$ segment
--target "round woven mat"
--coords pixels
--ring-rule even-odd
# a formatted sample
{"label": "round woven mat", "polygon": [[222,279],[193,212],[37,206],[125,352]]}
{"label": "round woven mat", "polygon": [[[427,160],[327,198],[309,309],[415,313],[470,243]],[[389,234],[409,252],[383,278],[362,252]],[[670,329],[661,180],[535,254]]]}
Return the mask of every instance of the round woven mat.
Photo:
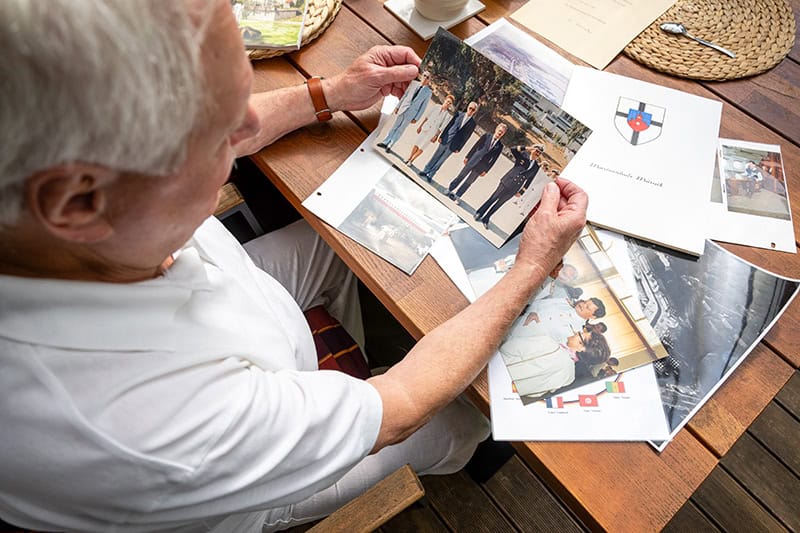
{"label": "round woven mat", "polygon": [[[301,46],[305,45],[320,35],[331,23],[340,9],[342,0],[307,0],[308,7],[304,22],[304,26],[301,41]],[[261,59],[273,57],[293,51],[284,49],[253,49],[248,51],[248,55],[251,60]]]}
{"label": "round woven mat", "polygon": [[[682,77],[706,80],[728,80],[761,73],[778,64],[791,50],[795,37],[795,23],[791,8],[786,0],[678,0],[675,4],[631,42],[624,50],[625,55],[656,70]],[[662,22],[679,22],[684,24],[690,34],[725,47],[736,54],[736,58],[731,58],[682,35],[669,34],[658,28]]]}

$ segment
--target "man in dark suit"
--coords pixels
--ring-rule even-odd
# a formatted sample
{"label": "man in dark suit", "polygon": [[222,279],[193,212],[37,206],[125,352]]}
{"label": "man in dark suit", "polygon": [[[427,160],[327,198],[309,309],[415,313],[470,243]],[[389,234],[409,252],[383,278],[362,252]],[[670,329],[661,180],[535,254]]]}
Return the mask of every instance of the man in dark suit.
{"label": "man in dark suit", "polygon": [[[458,204],[463,195],[479,176],[485,175],[494,165],[502,151],[503,146],[500,140],[506,132],[507,128],[506,124],[497,124],[493,134],[485,132],[470,150],[464,160],[464,167],[449,185],[448,190],[448,196]],[[457,191],[454,190],[459,187]]]}
{"label": "man in dark suit", "polygon": [[469,103],[466,112],[457,112],[447,125],[440,136],[438,142],[440,143],[432,157],[419,175],[428,182],[431,182],[433,177],[448,157],[453,153],[458,153],[463,147],[473,132],[475,127],[475,123],[474,116],[478,109],[478,103],[473,101]]}
{"label": "man in dark suit", "polygon": [[488,229],[490,217],[507,201],[515,195],[523,193],[530,185],[539,169],[538,157],[544,152],[544,147],[540,145],[533,145],[528,147],[520,146],[510,148],[516,164],[500,179],[498,186],[491,196],[477,209],[474,219],[482,222],[484,227]]}

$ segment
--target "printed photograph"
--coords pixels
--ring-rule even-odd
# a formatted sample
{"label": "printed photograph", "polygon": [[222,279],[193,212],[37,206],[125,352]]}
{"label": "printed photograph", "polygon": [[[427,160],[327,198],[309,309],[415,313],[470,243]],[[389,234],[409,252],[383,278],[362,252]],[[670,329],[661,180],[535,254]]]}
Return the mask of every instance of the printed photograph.
{"label": "printed photograph", "polygon": [[785,176],[779,147],[752,143],[735,143],[728,141],[719,144],[719,166],[726,193],[726,203],[728,211],[786,220],[791,219]]}
{"label": "printed photograph", "polygon": [[390,169],[344,220],[337,229],[379,255],[408,274],[412,273],[426,256],[431,246],[458,219],[453,213],[431,199],[429,195],[423,191],[395,169]]}
{"label": "printed photograph", "polygon": [[544,97],[445,30],[440,29],[423,59],[419,78],[412,83],[377,137],[375,148],[402,171],[469,224],[496,246],[501,246],[527,217],[538,202],[546,183],[556,179],[564,167],[589,136],[592,131]]}
{"label": "printed photograph", "polygon": [[[534,90],[556,104],[561,105],[568,86],[574,65],[554,51],[504,19],[500,19],[466,41],[476,50],[502,67],[515,77],[521,80]],[[521,104],[518,109],[523,114],[527,110]]]}
{"label": "printed photograph", "polygon": [[[499,349],[501,356],[524,405],[556,395],[565,396],[565,391],[600,380],[613,382],[612,376],[667,356],[666,350],[636,302],[635,292],[628,287],[590,230],[586,229],[528,303]],[[515,240],[493,254],[466,229],[450,231],[450,236],[477,295],[482,293],[512,267],[516,256]]]}
{"label": "printed photograph", "polygon": [[247,48],[253,48],[296,49],[300,47],[307,4],[306,0],[232,0],[232,6],[242,37]]}
{"label": "printed photograph", "polygon": [[[653,363],[672,437],[742,361],[782,313],[797,293],[798,281],[777,276],[752,266],[707,239],[703,256],[695,258],[626,236],[628,255],[636,281],[639,300],[644,312],[669,354],[667,358]],[[653,443],[661,450],[665,444]]]}

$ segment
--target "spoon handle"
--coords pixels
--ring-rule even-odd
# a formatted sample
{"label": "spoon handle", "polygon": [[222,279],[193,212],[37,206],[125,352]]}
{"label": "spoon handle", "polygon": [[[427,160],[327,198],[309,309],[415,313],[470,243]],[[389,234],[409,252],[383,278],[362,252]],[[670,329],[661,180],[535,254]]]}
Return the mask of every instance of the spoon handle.
{"label": "spoon handle", "polygon": [[714,49],[732,58],[736,57],[735,53],[723,47],[716,44],[697,37],[691,35],[687,33],[685,35],[698,42]]}

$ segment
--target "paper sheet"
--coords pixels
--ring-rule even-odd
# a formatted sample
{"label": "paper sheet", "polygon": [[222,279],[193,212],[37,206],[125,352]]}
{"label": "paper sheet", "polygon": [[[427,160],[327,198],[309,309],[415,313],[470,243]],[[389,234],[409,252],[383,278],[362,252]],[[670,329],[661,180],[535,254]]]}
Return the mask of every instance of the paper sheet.
{"label": "paper sheet", "polygon": [[587,213],[587,219],[598,225],[695,255],[702,254],[707,231],[708,196],[716,157],[722,106],[720,102],[637,80],[578,66],[574,72],[564,100],[564,109],[593,129],[593,133],[562,174],[582,187],[591,199]]}
{"label": "paper sheet", "polygon": [[787,187],[785,170],[782,161],[780,146],[727,139],[719,139],[718,163],[712,188],[710,209],[713,222],[709,238],[722,241],[787,252],[796,253],[795,237]]}
{"label": "paper sheet", "polygon": [[362,144],[326,181],[303,202],[304,206],[328,223],[410,275],[425,257],[429,249],[451,224],[457,221],[457,217],[375,153],[371,146],[377,133],[373,133]]}
{"label": "paper sheet", "polygon": [[675,3],[675,0],[531,0],[510,17],[572,54],[598,69],[604,69],[624,47],[656,19]]}

